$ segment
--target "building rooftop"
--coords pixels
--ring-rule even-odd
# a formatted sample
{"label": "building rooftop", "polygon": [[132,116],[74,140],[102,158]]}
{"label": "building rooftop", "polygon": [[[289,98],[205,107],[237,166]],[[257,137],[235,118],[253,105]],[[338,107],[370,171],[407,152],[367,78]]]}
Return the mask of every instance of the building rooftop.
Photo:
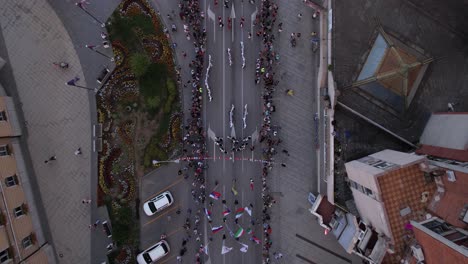
{"label": "building rooftop", "polygon": [[412,100],[417,90],[428,65],[431,60],[384,31],[380,26],[374,42],[374,43],[357,78],[353,86],[357,87],[371,95],[378,100],[390,106],[395,110],[400,112],[407,108]]}
{"label": "building rooftop", "polygon": [[417,153],[423,154],[461,161],[468,161],[468,132],[468,113],[460,113],[451,112],[447,113],[434,113],[430,118],[425,128],[421,137],[420,142],[422,144],[421,148],[417,150]]}
{"label": "building rooftop", "polygon": [[443,219],[450,224],[456,227],[466,229],[468,228],[468,224],[462,221],[464,213],[462,217],[461,215],[468,204],[468,174],[456,171],[453,171],[456,181],[453,182],[448,180],[448,175],[443,175],[440,179],[443,186],[444,192],[436,192],[428,208],[432,213]]}
{"label": "building rooftop", "polygon": [[328,201],[327,196],[324,196],[323,199],[320,200],[320,203],[316,211],[318,214],[322,216],[323,224],[328,225],[330,224],[330,222],[334,215],[335,209],[335,205],[332,204]]}
{"label": "building rooftop", "polygon": [[419,164],[415,164],[407,167],[392,171],[385,175],[377,178],[381,194],[391,231],[394,247],[395,254],[387,254],[383,263],[398,263],[405,251],[405,240],[409,232],[405,227],[411,220],[423,220],[425,217],[425,208],[430,201],[426,197],[431,197],[435,193],[436,187],[435,182],[425,182],[424,173],[420,168]]}
{"label": "building rooftop", "polygon": [[425,263],[431,264],[434,263],[467,263],[468,255],[468,250],[465,243],[465,247],[461,246],[438,234],[432,231],[427,228],[423,224],[412,222],[414,234],[415,237],[422,249],[424,254]]}

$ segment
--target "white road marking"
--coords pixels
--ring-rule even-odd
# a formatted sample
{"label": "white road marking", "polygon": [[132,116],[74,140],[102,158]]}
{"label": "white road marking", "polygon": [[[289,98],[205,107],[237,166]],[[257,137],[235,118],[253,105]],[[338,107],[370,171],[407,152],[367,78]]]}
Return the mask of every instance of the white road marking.
{"label": "white road marking", "polygon": [[[253,29],[254,25],[253,22],[255,21],[257,13],[258,13],[258,11],[257,7],[256,7],[254,12],[251,14],[251,18],[250,25],[251,29],[250,31],[252,35],[254,34]],[[253,37],[252,36],[251,41],[253,41]]]}
{"label": "white road marking", "polygon": [[[210,5],[208,5],[207,14],[209,19],[213,20],[213,29],[214,27],[213,34],[213,41],[215,44],[216,40],[216,20],[214,12],[211,10]],[[206,27],[206,19],[205,21],[205,29]]]}
{"label": "white road marking", "polygon": [[231,21],[232,37],[232,42],[234,42],[234,38],[235,20],[236,16],[235,14],[234,3],[232,3],[231,14],[230,13]]}

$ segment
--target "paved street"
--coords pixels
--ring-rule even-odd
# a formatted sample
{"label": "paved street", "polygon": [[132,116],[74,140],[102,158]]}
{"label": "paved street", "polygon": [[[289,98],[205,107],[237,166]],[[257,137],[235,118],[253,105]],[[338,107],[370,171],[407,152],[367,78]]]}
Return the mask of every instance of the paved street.
{"label": "paved street", "polygon": [[[205,129],[208,133],[207,137],[208,155],[215,159],[209,162],[210,167],[206,173],[208,193],[214,189],[222,194],[222,199],[226,200],[225,206],[219,201],[214,201],[214,205],[211,210],[213,222],[206,226],[209,234],[212,226],[225,226],[225,230],[215,235],[207,234],[214,237],[210,247],[211,252],[210,257],[211,263],[261,263],[261,245],[256,245],[248,240],[252,235],[246,233],[237,241],[229,235],[229,230],[235,233],[240,226],[245,230],[251,228],[255,236],[262,239],[262,227],[258,225],[252,225],[251,219],[260,224],[262,207],[261,190],[261,163],[248,161],[252,157],[256,160],[261,159],[258,141],[258,133],[261,128],[261,93],[262,85],[255,85],[255,61],[258,57],[261,39],[255,36],[252,15],[255,20],[255,13],[259,6],[236,1],[228,9],[221,5],[215,6],[208,2],[204,3],[207,17],[205,21],[208,36],[206,54],[212,56],[213,67],[211,69],[209,82],[213,98],[211,102],[205,99],[204,114]],[[249,136],[253,136],[245,150],[232,152],[232,145],[227,136],[236,138],[241,141]],[[239,208],[248,206],[253,205],[251,218],[246,212],[235,224],[235,211]],[[235,249],[224,256],[220,254],[223,243],[221,234],[226,234],[225,245]],[[216,136],[222,138],[227,154],[222,153],[214,141]],[[241,252],[239,242],[250,246],[249,250],[245,253]],[[245,68],[242,68],[242,61],[241,41],[244,46]],[[228,208],[232,213],[226,217],[227,221],[223,223],[223,212]],[[243,118],[246,104],[247,105],[246,128],[244,129]],[[230,112],[233,105],[233,127],[230,126]],[[234,182],[238,192],[237,196],[231,193]],[[218,16],[223,20],[224,27],[219,27]],[[254,192],[250,188],[250,179],[254,180]],[[254,36],[249,40],[248,31],[253,31]],[[257,147],[253,153],[249,148],[252,144]],[[230,67],[228,49],[230,49],[232,64]],[[228,23],[228,17],[232,18],[230,30]],[[243,27],[240,26],[242,17],[245,21]],[[216,181],[220,182],[218,186],[214,186]]]}

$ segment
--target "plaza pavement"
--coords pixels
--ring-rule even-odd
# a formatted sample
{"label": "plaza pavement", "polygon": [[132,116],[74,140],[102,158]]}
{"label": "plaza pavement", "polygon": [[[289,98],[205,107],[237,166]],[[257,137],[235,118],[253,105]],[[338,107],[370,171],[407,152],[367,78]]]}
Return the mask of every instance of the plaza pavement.
{"label": "plaza pavement", "polygon": [[[31,168],[36,176],[43,204],[50,229],[50,234],[46,235],[55,248],[56,257],[60,263],[100,263],[105,260],[105,243],[110,242],[103,239],[104,235],[98,231],[91,233],[88,225],[106,214],[106,210],[98,210],[95,203],[96,187],[96,156],[92,149],[92,125],[95,121],[95,108],[94,95],[88,91],[66,86],[65,82],[76,76],[80,77],[79,85],[96,88],[95,78],[100,68],[110,63],[104,58],[99,57],[84,48],[84,45],[98,42],[100,38],[99,32],[104,30],[76,7],[72,1],[13,1],[1,0],[2,9],[0,21],[6,54],[5,58],[14,76],[4,85],[9,95],[14,97],[20,104],[26,129],[26,144],[30,154]],[[120,0],[101,1],[98,6],[91,3],[89,10],[104,20],[113,10]],[[71,65],[68,70],[57,69],[51,64],[55,61],[66,61]],[[43,161],[53,155],[57,155],[57,160],[48,164]],[[90,206],[81,203],[83,198],[91,198],[93,202]],[[80,146],[83,155],[75,156],[74,152]],[[100,255],[92,257],[91,248]]]}

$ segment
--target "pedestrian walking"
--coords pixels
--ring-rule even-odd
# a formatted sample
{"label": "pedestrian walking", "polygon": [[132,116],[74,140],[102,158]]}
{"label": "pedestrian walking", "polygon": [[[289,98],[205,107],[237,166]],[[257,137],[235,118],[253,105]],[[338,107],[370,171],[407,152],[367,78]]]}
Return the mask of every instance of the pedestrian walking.
{"label": "pedestrian walking", "polygon": [[185,59],[187,57],[187,53],[184,51],[182,51],[182,54]]}
{"label": "pedestrian walking", "polygon": [[250,178],[250,188],[252,192],[254,188],[254,182],[252,178]]}
{"label": "pedestrian walking", "polygon": [[287,150],[283,149],[282,152],[288,156],[290,156],[289,152]]}
{"label": "pedestrian walking", "polygon": [[281,163],[282,168],[283,167],[286,167],[286,164],[285,163]]}
{"label": "pedestrian walking", "polygon": [[297,17],[300,19],[301,19],[303,15],[301,14],[303,13],[298,13]]}
{"label": "pedestrian walking", "polygon": [[81,148],[79,148],[73,153],[76,155],[81,155],[82,153]]}
{"label": "pedestrian walking", "polygon": [[84,204],[90,204],[91,203],[91,199],[83,199],[82,202]]}

